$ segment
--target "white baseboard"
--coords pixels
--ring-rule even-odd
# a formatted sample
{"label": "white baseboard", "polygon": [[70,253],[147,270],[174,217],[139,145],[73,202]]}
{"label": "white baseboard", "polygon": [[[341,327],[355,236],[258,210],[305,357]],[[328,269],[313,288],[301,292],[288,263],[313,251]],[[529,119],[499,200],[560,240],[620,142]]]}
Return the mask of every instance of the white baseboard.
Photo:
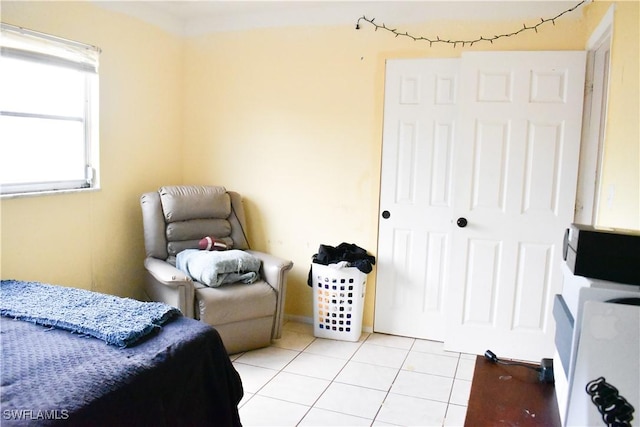
{"label": "white baseboard", "polygon": [[[312,317],[292,315],[285,314],[284,318],[288,323],[288,321],[306,324],[310,324],[313,325],[314,321]],[[369,326],[363,326],[362,328],[362,332],[371,333],[373,332],[373,328]]]}
{"label": "white baseboard", "polygon": [[285,321],[298,322],[296,323],[313,324],[313,321],[314,322],[312,317],[302,316],[291,315],[285,314],[284,319],[285,317]]}

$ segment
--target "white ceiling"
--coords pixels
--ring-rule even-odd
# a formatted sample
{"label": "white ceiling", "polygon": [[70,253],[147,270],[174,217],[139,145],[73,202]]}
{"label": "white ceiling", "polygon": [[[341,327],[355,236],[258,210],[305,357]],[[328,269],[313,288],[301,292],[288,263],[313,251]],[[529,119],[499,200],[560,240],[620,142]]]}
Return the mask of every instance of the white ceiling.
{"label": "white ceiling", "polygon": [[[391,26],[416,22],[427,22],[433,20],[510,20],[527,21],[553,17],[576,5],[580,1],[546,0],[513,0],[491,1],[475,0],[459,1],[455,0],[391,1],[378,1],[298,0],[278,1],[268,0],[256,1],[234,0],[189,0],[155,1],[141,0],[125,1],[91,0],[102,7],[133,16],[177,34],[189,36],[218,31],[226,31],[283,26],[333,25],[354,24],[363,15]],[[572,13],[574,19],[582,14],[579,10]]]}

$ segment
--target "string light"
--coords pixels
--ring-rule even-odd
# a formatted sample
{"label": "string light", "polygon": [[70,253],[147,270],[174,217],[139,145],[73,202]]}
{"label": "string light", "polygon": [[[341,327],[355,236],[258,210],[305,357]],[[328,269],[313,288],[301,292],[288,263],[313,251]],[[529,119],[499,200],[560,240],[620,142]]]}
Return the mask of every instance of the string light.
{"label": "string light", "polygon": [[494,41],[502,38],[513,37],[527,31],[533,30],[537,33],[539,27],[549,22],[555,25],[556,20],[566,14],[574,11],[589,0],[583,0],[574,6],[566,10],[551,18],[540,18],[540,22],[530,27],[523,23],[523,27],[510,33],[496,35],[489,37],[481,36],[476,39],[470,40],[460,40],[442,39],[437,35],[435,39],[427,37],[413,35],[406,32],[401,32],[396,29],[387,27],[384,23],[380,24],[375,23],[375,18],[367,19],[364,15],[357,20],[356,27],[356,31],[361,28],[360,23],[363,21],[372,25],[376,31],[379,29],[387,31],[395,35],[395,37],[404,37],[409,38],[415,41],[423,41],[428,42],[430,47],[437,43],[453,45],[454,48],[460,45],[464,47],[468,45],[472,47],[475,43],[484,42],[490,42],[492,45]]}

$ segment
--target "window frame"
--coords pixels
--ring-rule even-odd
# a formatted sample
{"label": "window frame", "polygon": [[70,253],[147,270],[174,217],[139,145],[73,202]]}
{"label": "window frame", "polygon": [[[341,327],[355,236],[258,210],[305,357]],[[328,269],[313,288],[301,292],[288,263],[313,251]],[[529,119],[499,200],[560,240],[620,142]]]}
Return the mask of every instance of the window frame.
{"label": "window frame", "polygon": [[2,37],[0,43],[3,60],[27,61],[36,64],[72,69],[80,72],[84,87],[82,116],[66,116],[39,112],[35,109],[28,111],[0,111],[2,117],[17,117],[36,120],[79,121],[83,124],[83,141],[84,179],[52,179],[40,182],[32,181],[21,183],[0,183],[0,198],[93,190],[100,190],[99,169],[99,90],[98,57],[101,51],[97,47],[18,27],[1,22]]}

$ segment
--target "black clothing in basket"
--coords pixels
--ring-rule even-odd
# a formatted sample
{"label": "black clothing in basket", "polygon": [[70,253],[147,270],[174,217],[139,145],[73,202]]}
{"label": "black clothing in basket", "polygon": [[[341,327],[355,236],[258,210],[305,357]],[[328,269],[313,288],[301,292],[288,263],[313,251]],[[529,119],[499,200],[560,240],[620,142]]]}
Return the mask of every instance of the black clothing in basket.
{"label": "black clothing in basket", "polygon": [[[320,245],[318,253],[313,255],[312,260],[314,263],[326,265],[342,262],[347,262],[349,267],[355,267],[366,275],[372,271],[372,265],[375,265],[375,257],[368,254],[366,250],[354,244],[342,243],[335,247],[328,245]],[[313,286],[311,269],[308,278],[308,286]]]}

